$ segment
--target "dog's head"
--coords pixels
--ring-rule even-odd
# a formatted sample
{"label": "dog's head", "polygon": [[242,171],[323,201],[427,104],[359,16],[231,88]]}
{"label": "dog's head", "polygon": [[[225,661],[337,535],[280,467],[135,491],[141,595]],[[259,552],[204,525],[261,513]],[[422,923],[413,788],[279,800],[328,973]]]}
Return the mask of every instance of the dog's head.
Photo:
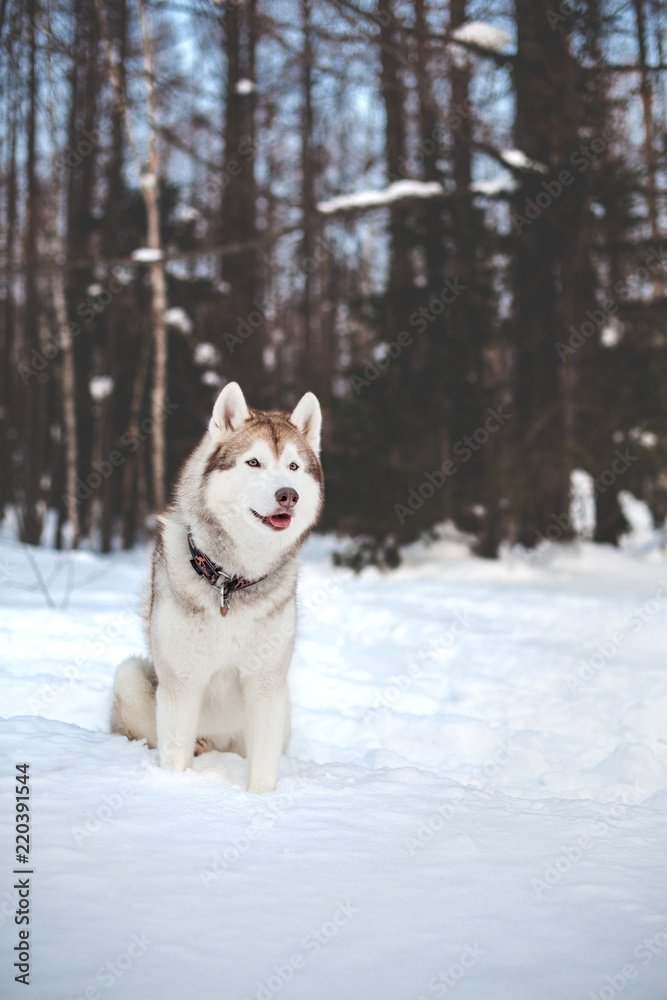
{"label": "dog's head", "polygon": [[202,484],[207,505],[235,534],[239,541],[254,547],[263,546],[272,554],[289,549],[314,526],[320,514],[323,501],[323,484],[319,453],[320,449],[321,411],[317,398],[310,391],[304,395],[291,414],[280,411],[262,411],[249,408],[238,383],[229,383],[222,390],[215,404],[209,425]]}

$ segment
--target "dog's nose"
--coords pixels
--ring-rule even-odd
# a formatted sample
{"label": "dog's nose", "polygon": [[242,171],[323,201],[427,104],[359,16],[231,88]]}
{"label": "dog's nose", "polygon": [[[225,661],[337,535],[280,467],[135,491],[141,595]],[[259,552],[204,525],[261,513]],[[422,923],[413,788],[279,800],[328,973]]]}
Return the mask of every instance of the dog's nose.
{"label": "dog's nose", "polygon": [[299,495],[295,489],[288,487],[282,487],[276,491],[275,498],[278,504],[283,508],[288,511],[295,507],[299,499]]}

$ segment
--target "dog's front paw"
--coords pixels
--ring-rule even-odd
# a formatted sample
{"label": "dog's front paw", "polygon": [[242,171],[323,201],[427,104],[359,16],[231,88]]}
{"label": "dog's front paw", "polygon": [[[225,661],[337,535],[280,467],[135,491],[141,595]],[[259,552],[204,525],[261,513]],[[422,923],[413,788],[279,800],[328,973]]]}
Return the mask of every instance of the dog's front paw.
{"label": "dog's front paw", "polygon": [[177,752],[161,751],[159,756],[160,766],[166,770],[175,771],[184,771],[192,766],[193,754],[187,755]]}
{"label": "dog's front paw", "polygon": [[259,794],[270,791],[274,791],[276,787],[276,781],[262,776],[252,776],[249,781],[247,791],[252,793]]}
{"label": "dog's front paw", "polygon": [[178,735],[160,740],[158,733],[158,743],[160,766],[170,771],[184,771],[192,766],[195,749],[195,740]]}

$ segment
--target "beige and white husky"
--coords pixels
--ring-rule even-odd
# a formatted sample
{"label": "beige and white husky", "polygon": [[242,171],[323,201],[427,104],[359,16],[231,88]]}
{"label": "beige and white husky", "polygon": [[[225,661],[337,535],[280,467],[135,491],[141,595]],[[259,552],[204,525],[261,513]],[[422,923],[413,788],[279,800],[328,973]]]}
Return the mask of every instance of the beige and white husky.
{"label": "beige and white husky", "polygon": [[319,517],[323,501],[323,482],[319,458],[321,415],[319,403],[312,393],[305,394],[291,414],[249,409],[238,383],[225,385],[216,402],[207,433],[182,468],[171,504],[161,515],[143,611],[152,661],[132,657],[116,669],[111,731],[158,746],[161,766],[174,770],[188,769],[197,750],[233,751],[248,758],[248,791],[260,793],[275,788],[279,758],[291,738],[287,678],[295,641],[296,615],[297,553]]}

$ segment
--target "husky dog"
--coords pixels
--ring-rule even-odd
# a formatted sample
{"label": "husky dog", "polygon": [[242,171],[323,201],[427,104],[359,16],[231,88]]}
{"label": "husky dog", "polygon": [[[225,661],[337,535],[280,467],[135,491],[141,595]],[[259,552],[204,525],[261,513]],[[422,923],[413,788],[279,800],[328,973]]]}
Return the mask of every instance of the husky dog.
{"label": "husky dog", "polygon": [[319,459],[321,412],[317,397],[306,392],[292,413],[249,409],[238,383],[225,385],[215,404],[207,433],[185,462],[175,488],[173,501],[161,515],[143,611],[152,661],[130,657],[119,666],[115,676],[111,731],[158,747],[161,766],[182,772],[192,764],[193,753],[216,749],[248,757],[248,791],[259,793],[275,789],[279,756],[286,748],[291,734],[287,678],[295,641],[296,615],[297,553],[321,514],[324,483]]}

